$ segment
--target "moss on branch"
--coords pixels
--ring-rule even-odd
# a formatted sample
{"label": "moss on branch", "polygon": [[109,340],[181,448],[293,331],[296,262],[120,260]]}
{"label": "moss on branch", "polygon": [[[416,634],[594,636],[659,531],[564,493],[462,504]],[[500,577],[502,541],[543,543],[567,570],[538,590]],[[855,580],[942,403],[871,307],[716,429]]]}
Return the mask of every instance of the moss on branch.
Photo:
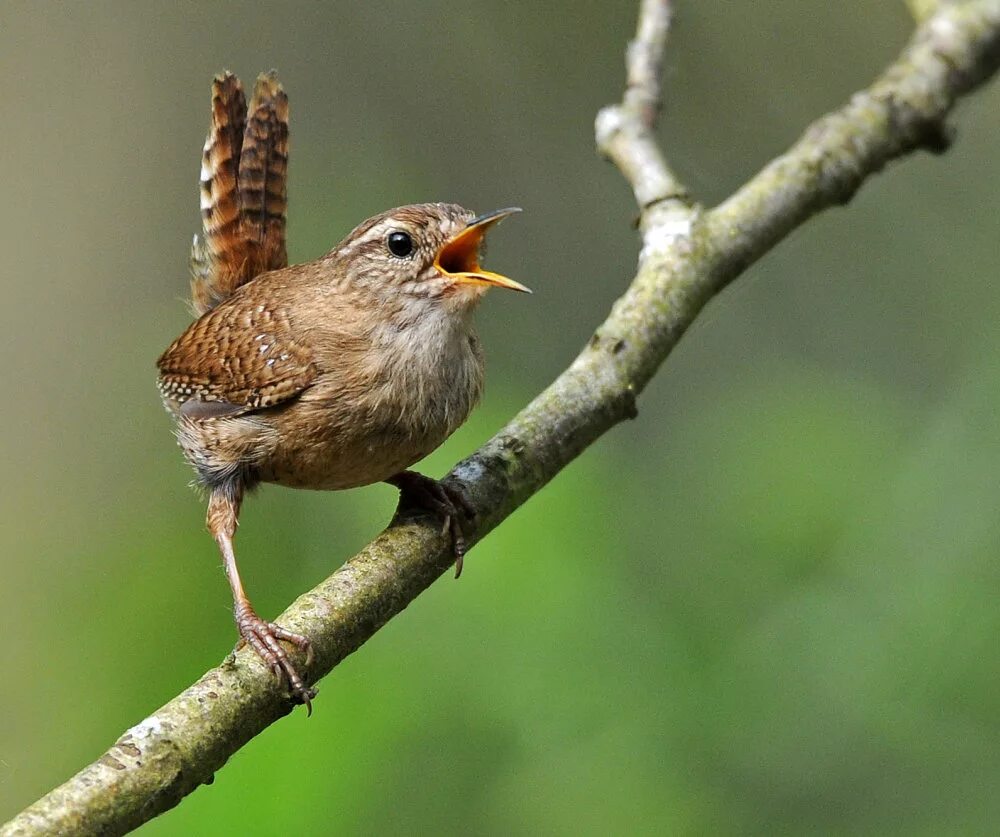
{"label": "moss on branch", "polygon": [[[634,189],[641,212],[642,252],[634,281],[575,361],[496,436],[454,468],[449,478],[463,485],[480,515],[470,543],[482,538],[612,426],[636,414],[636,398],[709,299],[791,231],[821,209],[849,201],[865,180],[892,160],[922,148],[942,152],[951,138],[944,121],[957,100],[995,72],[1000,62],[1000,0],[921,4],[921,23],[903,54],[870,88],[855,95],[845,107],[818,120],[788,152],[775,160],[717,209],[704,211],[688,203],[687,192],[668,168],[651,132],[660,89],[657,77],[672,10],[669,0],[643,0],[638,36],[629,51],[632,94],[599,115],[597,130],[600,150],[616,164]],[[103,756],[0,828],[4,836],[46,833],[125,833],[173,806],[217,771],[240,747],[293,708],[288,696],[253,652],[244,649],[121,736]],[[277,621],[311,638],[317,655],[309,676],[317,681],[363,643],[452,565],[451,551],[435,523],[422,519],[397,520],[372,543],[320,585],[297,599]]]}

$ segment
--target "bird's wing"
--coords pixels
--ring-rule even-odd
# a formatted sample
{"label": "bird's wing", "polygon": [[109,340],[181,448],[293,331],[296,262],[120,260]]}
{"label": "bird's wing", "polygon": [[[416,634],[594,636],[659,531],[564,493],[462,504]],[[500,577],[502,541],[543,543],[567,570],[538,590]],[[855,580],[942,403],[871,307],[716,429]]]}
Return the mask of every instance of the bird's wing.
{"label": "bird's wing", "polygon": [[273,71],[258,77],[248,113],[242,86],[238,78],[227,72],[216,77],[212,87],[212,120],[203,153],[201,179],[202,240],[195,238],[191,258],[193,307],[197,315],[204,314],[257,275],[287,265],[285,230],[288,135],[288,99]]}
{"label": "bird's wing", "polygon": [[282,311],[274,311],[244,295],[238,295],[193,323],[157,360],[161,396],[177,411],[192,418],[239,414],[274,406],[297,396],[311,384],[317,373],[311,352],[294,339],[289,321]]}

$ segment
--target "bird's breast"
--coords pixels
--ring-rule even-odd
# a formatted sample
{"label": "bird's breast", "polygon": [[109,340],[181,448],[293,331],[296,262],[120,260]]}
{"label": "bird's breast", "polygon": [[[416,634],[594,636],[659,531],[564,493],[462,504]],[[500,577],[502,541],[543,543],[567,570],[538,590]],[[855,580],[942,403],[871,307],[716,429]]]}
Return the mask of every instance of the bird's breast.
{"label": "bird's breast", "polygon": [[464,422],[480,398],[483,387],[483,361],[476,335],[469,329],[447,332],[419,328],[380,337],[349,370],[332,365],[288,411],[294,413],[295,433],[285,434],[262,475],[265,480],[299,487],[341,489],[383,481],[428,455]]}

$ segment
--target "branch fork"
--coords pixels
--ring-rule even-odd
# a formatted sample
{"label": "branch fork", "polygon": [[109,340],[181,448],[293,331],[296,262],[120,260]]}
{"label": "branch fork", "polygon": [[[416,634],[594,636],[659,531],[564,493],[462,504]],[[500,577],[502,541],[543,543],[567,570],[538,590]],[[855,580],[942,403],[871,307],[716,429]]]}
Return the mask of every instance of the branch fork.
{"label": "branch fork", "polygon": [[[634,416],[636,398],[710,298],[798,226],[823,209],[848,201],[866,179],[891,161],[924,147],[940,153],[950,137],[944,121],[957,100],[995,73],[1000,65],[1000,0],[909,0],[920,24],[900,57],[868,90],[857,93],[845,107],[815,123],[796,144],[715,209],[701,210],[668,166],[653,134],[661,100],[659,78],[674,5],[668,0],[641,0],[638,32],[627,53],[627,86],[622,102],[601,110],[594,125],[599,151],[616,165],[635,192],[643,240],[638,269],[632,283],[575,361],[490,441],[454,468],[448,479],[461,485],[479,515],[469,544],[481,539],[613,425]],[[244,649],[231,664],[220,665],[125,734],[103,756],[0,828],[0,837],[46,833],[124,833],[179,803],[259,732],[292,710],[292,702],[253,653]],[[314,680],[328,673],[451,566],[450,542],[433,523],[403,519],[393,524],[360,553],[279,616],[280,624],[309,637],[315,650]]]}

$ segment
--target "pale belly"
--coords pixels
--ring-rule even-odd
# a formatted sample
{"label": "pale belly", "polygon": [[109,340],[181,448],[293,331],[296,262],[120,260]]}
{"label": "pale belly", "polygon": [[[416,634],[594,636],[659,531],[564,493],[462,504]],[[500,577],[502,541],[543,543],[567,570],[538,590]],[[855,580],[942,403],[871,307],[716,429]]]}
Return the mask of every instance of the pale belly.
{"label": "pale belly", "polygon": [[350,429],[345,428],[329,411],[316,406],[304,411],[301,402],[298,406],[298,432],[283,433],[267,457],[262,460],[255,471],[261,481],[292,487],[325,490],[339,490],[381,482],[409,467],[436,449],[454,429],[446,425],[423,429],[407,428],[398,423],[381,423],[358,427],[356,420]]}
{"label": "pale belly", "polygon": [[404,444],[389,437],[374,436],[363,442],[350,445],[334,444],[287,447],[258,469],[259,480],[291,487],[324,490],[341,490],[381,482],[406,469],[433,451],[444,439],[429,441],[408,441]]}

